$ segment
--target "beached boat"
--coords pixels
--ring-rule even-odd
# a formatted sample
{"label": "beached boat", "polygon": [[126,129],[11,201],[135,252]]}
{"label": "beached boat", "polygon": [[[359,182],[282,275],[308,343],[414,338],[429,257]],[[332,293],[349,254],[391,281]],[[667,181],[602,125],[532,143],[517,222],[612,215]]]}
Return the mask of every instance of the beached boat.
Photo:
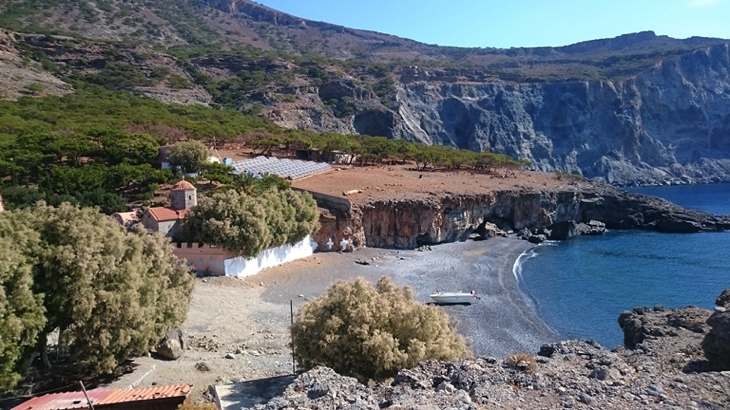
{"label": "beached boat", "polygon": [[473,290],[471,293],[459,292],[438,292],[429,296],[435,303],[440,304],[469,304],[480,298],[476,294]]}

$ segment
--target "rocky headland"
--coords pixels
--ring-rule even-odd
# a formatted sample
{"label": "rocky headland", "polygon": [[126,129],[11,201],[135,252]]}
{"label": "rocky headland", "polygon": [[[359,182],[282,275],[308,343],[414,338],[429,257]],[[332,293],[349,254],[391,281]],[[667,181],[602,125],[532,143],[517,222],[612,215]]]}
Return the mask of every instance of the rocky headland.
{"label": "rocky headland", "polygon": [[[322,227],[316,238],[321,250],[326,250],[329,238],[338,243],[344,237],[356,248],[362,246],[385,248],[412,249],[425,245],[462,241],[475,234],[486,238],[502,232],[521,232],[523,238],[563,240],[579,234],[599,234],[605,229],[640,229],[671,233],[690,233],[706,231],[721,231],[730,229],[730,216],[712,215],[701,211],[685,209],[661,198],[634,193],[597,182],[573,180],[566,182],[546,173],[516,172],[506,178],[465,173],[430,173],[425,175],[402,168],[393,167],[388,169],[349,170],[321,175],[295,182],[294,187],[312,192],[322,210]],[[353,187],[363,188],[356,194],[344,196],[342,192]]]}

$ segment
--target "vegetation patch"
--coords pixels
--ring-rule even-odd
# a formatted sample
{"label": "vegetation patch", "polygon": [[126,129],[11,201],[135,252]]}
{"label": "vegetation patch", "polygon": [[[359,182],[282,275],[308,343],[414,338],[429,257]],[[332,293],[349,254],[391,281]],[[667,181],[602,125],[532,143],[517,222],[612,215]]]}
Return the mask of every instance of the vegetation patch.
{"label": "vegetation patch", "polygon": [[415,301],[410,287],[398,287],[387,277],[382,277],[374,287],[362,277],[351,283],[337,282],[325,294],[302,306],[291,329],[295,358],[301,369],[308,370],[319,365],[328,366],[340,374],[355,377],[364,382],[371,380],[383,380],[396,375],[401,369],[414,367],[418,362],[429,359],[448,361],[469,356],[470,352],[463,338],[455,334],[454,325],[441,309]]}

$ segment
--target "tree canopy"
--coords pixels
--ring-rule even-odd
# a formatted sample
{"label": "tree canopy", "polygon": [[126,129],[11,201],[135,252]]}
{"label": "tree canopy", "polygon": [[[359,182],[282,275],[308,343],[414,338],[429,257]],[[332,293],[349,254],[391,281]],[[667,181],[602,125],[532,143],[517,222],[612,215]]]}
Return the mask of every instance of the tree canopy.
{"label": "tree canopy", "polygon": [[22,375],[21,361],[32,353],[44,351],[48,334],[57,330],[73,365],[88,376],[111,372],[132,353],[142,353],[155,345],[166,331],[182,322],[186,316],[193,284],[189,269],[174,256],[167,240],[157,235],[150,235],[141,229],[129,232],[93,208],[79,208],[65,203],[55,209],[40,202],[37,208],[0,212],[0,244],[4,245],[0,259],[0,281],[3,290],[0,302],[0,341],[0,381],[5,389],[11,388]]}
{"label": "tree canopy", "polygon": [[242,256],[256,256],[262,251],[270,247],[297,243],[319,228],[319,215],[316,203],[310,194],[294,192],[290,189],[279,189],[274,186],[258,194],[253,187],[249,194],[232,189],[216,193],[209,197],[202,198],[198,204],[187,213],[183,225],[183,235],[187,240],[220,246]]}
{"label": "tree canopy", "polygon": [[371,379],[382,380],[393,376],[402,369],[414,367],[420,361],[429,359],[442,360],[452,360],[470,355],[464,339],[454,333],[454,327],[443,310],[415,301],[410,287],[398,287],[387,277],[382,277],[374,287],[362,277],[351,283],[337,282],[322,296],[304,305],[299,311],[291,328],[295,359],[302,369],[307,370],[319,365],[328,366],[340,374],[355,377],[364,382]]}
{"label": "tree canopy", "polygon": [[192,140],[192,141],[179,142],[173,146],[168,155],[168,160],[172,168],[178,168],[185,173],[197,173],[203,169],[210,156],[210,152],[206,146],[201,142]]}

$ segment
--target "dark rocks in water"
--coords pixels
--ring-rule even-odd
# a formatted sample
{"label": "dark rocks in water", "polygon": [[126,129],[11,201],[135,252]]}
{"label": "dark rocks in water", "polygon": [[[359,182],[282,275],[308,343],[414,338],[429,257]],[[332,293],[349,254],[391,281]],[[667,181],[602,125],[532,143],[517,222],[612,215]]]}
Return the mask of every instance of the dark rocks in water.
{"label": "dark rocks in water", "polygon": [[566,240],[571,238],[577,235],[577,223],[573,220],[569,220],[567,221],[563,221],[557,222],[552,224],[549,228],[551,232],[550,239],[553,240]]}
{"label": "dark rocks in water", "polygon": [[577,223],[573,220],[569,220],[567,221],[562,221],[554,223],[548,228],[550,233],[549,238],[552,240],[566,240],[574,237],[578,235],[600,235],[606,232],[606,227],[605,223],[595,220],[591,220],[587,223]]}
{"label": "dark rocks in water", "polygon": [[709,366],[713,370],[723,371],[730,370],[730,289],[725,289],[716,301],[716,306],[715,310],[705,323],[710,326],[710,330],[706,335],[702,343],[702,348],[708,361]]}
{"label": "dark rocks in water", "polygon": [[606,227],[605,223],[596,220],[592,220],[587,223],[579,223],[576,228],[576,232],[581,235],[603,235],[606,231]]}
{"label": "dark rocks in water", "polygon": [[539,235],[532,235],[527,238],[527,240],[531,243],[535,244],[539,244],[547,240],[547,238],[546,236],[542,234],[537,234]]}
{"label": "dark rocks in water", "polygon": [[670,233],[696,233],[702,230],[700,223],[695,221],[671,219],[671,215],[669,218],[656,221],[646,225],[645,228],[650,228],[659,232]]}

